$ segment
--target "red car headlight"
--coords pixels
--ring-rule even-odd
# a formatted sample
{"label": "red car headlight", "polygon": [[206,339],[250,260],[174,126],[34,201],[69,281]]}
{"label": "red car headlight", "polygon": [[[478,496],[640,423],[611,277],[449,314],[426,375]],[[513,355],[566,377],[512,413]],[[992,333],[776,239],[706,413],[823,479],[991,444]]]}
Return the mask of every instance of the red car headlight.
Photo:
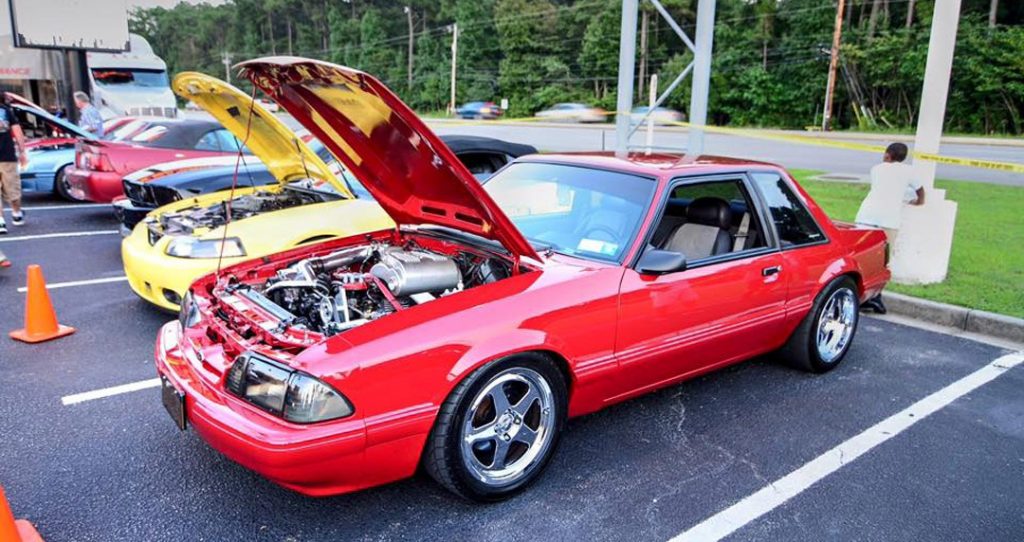
{"label": "red car headlight", "polygon": [[294,423],[312,423],[348,417],[354,412],[352,405],[344,396],[320,380],[279,363],[252,353],[245,353],[236,359],[225,380],[225,390],[272,414]]}

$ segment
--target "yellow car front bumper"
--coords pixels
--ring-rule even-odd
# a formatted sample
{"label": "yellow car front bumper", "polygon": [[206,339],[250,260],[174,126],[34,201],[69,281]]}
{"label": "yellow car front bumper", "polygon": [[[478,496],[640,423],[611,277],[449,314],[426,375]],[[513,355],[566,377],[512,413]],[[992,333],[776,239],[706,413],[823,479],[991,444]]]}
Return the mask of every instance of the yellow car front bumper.
{"label": "yellow car front bumper", "polygon": [[[152,245],[148,242],[148,234],[145,223],[139,223],[128,237],[122,241],[122,258],[125,271],[130,286],[135,293],[148,302],[168,311],[177,311],[181,299],[192,283],[201,276],[215,271],[218,259],[195,259],[174,257],[166,254],[166,249],[171,237],[165,236]],[[223,258],[222,268],[245,260],[245,257]]]}

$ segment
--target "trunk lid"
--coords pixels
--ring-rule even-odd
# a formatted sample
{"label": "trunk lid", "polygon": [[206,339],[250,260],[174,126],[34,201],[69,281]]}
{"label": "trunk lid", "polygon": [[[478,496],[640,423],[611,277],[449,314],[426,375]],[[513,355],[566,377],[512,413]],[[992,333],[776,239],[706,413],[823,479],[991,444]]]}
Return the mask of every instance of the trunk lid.
{"label": "trunk lid", "polygon": [[294,57],[269,57],[240,63],[241,73],[291,114],[325,144],[328,148],[365,186],[396,223],[409,225],[432,224],[453,228],[498,241],[517,259],[524,256],[540,261],[534,249],[450,149],[391,91],[378,80],[364,72],[326,62]]}

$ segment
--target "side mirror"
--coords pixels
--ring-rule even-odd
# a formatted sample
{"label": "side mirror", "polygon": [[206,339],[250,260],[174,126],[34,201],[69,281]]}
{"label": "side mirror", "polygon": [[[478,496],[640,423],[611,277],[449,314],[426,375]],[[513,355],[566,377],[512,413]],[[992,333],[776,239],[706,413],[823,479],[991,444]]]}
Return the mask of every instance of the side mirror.
{"label": "side mirror", "polygon": [[639,272],[643,274],[650,274],[657,275],[670,273],[685,270],[687,266],[687,260],[683,253],[654,249],[648,249],[641,257],[637,265]]}

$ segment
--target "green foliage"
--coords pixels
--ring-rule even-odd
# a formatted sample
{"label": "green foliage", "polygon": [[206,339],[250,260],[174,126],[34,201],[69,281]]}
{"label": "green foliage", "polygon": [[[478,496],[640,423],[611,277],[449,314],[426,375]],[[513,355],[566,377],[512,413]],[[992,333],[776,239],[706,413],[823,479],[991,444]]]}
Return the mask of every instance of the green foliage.
{"label": "green foliage", "polygon": [[[399,3],[382,0],[230,0],[216,5],[181,3],[172,8],[135,9],[130,28],[146,37],[173,71],[194,70],[223,75],[222,53],[231,52],[233,62],[270,54],[291,54],[320,58],[365,70],[381,79],[415,108],[434,111],[446,108],[449,101],[452,33],[448,29],[456,22],[459,28],[457,102],[510,99],[510,116],[530,115],[559,101],[580,101],[615,109],[621,1],[617,0],[409,0]],[[799,128],[820,123],[835,12],[835,3],[821,0],[717,0],[709,118],[715,124]],[[917,0],[910,26],[906,26],[908,2],[884,2],[872,30],[869,16],[874,0],[849,0],[834,105],[834,126],[903,131],[915,125],[926,58],[933,2]],[[989,0],[964,0],[946,118],[948,132],[1024,134],[1024,3],[1001,1],[995,28],[988,27]],[[646,74],[658,73],[661,91],[691,62],[692,54],[648,3],[640,2],[649,19]],[[698,0],[661,0],[682,27],[692,34]],[[690,80],[677,86],[666,105],[688,111]],[[405,6],[411,8],[415,46],[412,86],[407,79],[409,26]],[[646,96],[648,81],[636,81],[636,96]],[[638,70],[644,55],[638,50]]]}

